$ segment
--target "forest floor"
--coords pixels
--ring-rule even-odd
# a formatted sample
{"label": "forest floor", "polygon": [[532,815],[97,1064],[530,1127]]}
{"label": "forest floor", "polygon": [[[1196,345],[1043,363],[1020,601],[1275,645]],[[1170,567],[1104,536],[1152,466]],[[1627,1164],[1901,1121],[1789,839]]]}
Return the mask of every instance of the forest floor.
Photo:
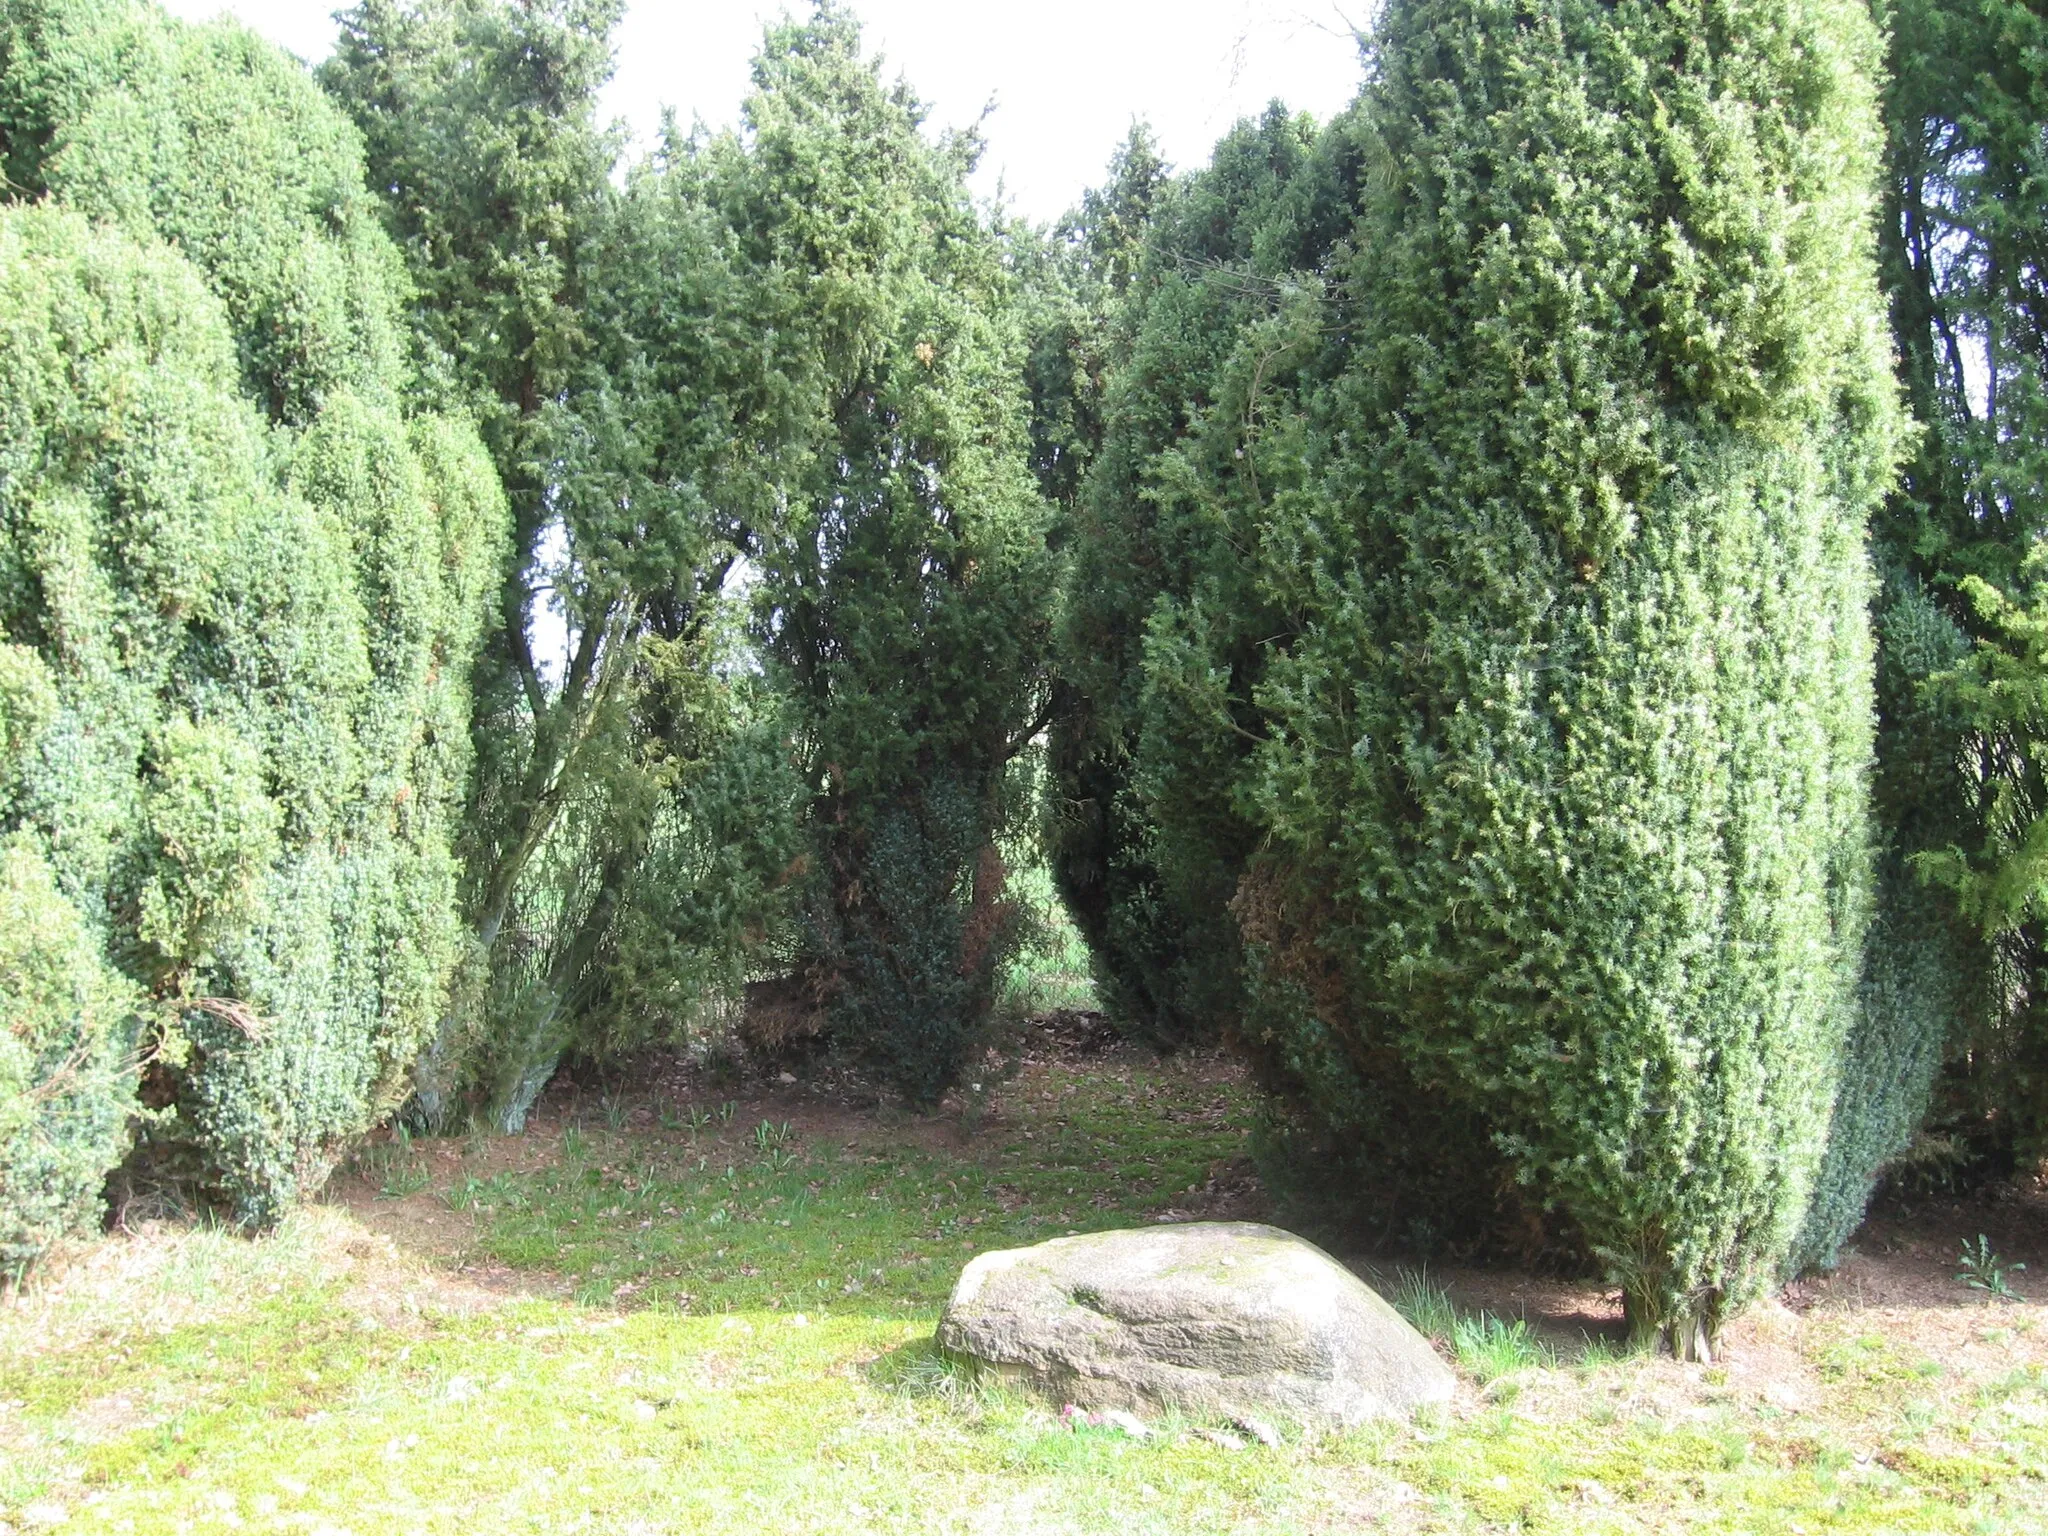
{"label": "forest floor", "polygon": [[1835,1277],[1798,1287],[1733,1324],[1712,1367],[1626,1352],[1613,1297],[1597,1288],[1502,1272],[1412,1272],[1357,1260],[1460,1365],[1456,1404],[1411,1422],[1271,1445],[1166,1418],[1148,1439],[1064,1424],[1055,1406],[974,1385],[936,1359],[928,1340],[959,1267],[975,1252],[1098,1227],[1267,1213],[1244,1149],[1254,1097],[1222,1057],[1153,1058],[1070,1013],[1034,1026],[1017,1072],[922,1118],[889,1111],[829,1072],[716,1087],[678,1069],[605,1090],[560,1084],[523,1137],[377,1142],[311,1207],[257,1241],[189,1223],[146,1224],[63,1255],[0,1311],[0,1530],[179,1532],[1011,1532],[2037,1532],[2048,1528],[2048,1307],[1967,1288],[1957,1250],[1983,1233],[2017,1293],[2048,1286],[2048,1197],[2013,1188],[1873,1223]]}

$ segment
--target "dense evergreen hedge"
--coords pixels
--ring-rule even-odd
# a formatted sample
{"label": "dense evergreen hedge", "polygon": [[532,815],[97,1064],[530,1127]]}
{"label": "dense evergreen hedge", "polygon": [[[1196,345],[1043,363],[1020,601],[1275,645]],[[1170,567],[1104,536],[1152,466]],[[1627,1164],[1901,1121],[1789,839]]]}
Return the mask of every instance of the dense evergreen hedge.
{"label": "dense evergreen hedge", "polygon": [[442,996],[453,951],[453,865],[446,834],[466,782],[466,659],[475,650],[479,597],[494,578],[501,507],[472,433],[431,418],[408,427],[389,410],[340,393],[304,434],[274,441],[238,388],[232,340],[219,304],[184,259],[53,207],[7,210],[0,274],[5,290],[5,560],[1,625],[45,669],[50,710],[15,758],[6,824],[46,861],[103,955],[145,997],[151,1057],[145,1100],[172,1113],[151,1127],[160,1151],[199,1159],[197,1172],[250,1216],[273,1215],[346,1137],[387,1111]]}
{"label": "dense evergreen hedge", "polygon": [[1254,379],[1235,448],[1195,483],[1261,482],[1255,520],[1203,572],[1223,592],[1248,542],[1269,627],[1253,676],[1220,641],[1244,605],[1193,592],[1151,615],[1146,690],[1172,731],[1153,727],[1160,781],[1221,777],[1232,736],[1255,735],[1236,801],[1264,838],[1234,899],[1253,962],[1247,1033],[1295,1079],[1297,1104],[1362,1169],[1441,1164],[1433,1215],[1497,1218],[1503,1183],[1592,1248],[1623,1288],[1635,1326],[1693,1351],[1785,1262],[1807,1207],[1854,1009],[1869,882],[1865,809],[1871,709],[1865,519],[1889,478],[1900,430],[1873,272],[1876,32],[1854,4],[1539,6],[1416,0],[1384,12],[1363,111],[1360,213],[1318,321],[1334,352],[1299,412],[1268,424]]}
{"label": "dense evergreen hedge", "polygon": [[[1149,162],[1125,156],[1116,182],[1083,213],[1076,243],[1093,266],[1126,265],[1109,325],[1098,435],[1070,517],[1071,563],[1062,602],[1058,666],[1069,698],[1051,730],[1051,857],[1059,889],[1091,947],[1105,1002],[1128,1030],[1163,1046],[1214,1036],[1234,1018],[1241,1000],[1237,927],[1226,909],[1258,833],[1231,792],[1247,747],[1250,712],[1174,689],[1147,689],[1147,628],[1162,600],[1215,626],[1203,687],[1244,700],[1274,617],[1239,558],[1263,509],[1240,449],[1243,436],[1320,356],[1319,271],[1349,227],[1355,156],[1343,122],[1326,131],[1275,106],[1260,121],[1241,123],[1219,142],[1209,167],[1159,189]],[[1141,226],[1105,251],[1105,225],[1138,210]]]}
{"label": "dense evergreen hedge", "polygon": [[[1859,0],[1389,0],[1355,107],[1322,129],[1275,106],[1178,179],[1136,131],[1102,189],[1053,232],[1007,229],[967,193],[975,136],[933,137],[837,4],[769,27],[737,131],[670,134],[627,175],[597,112],[621,0],[362,0],[319,78],[238,26],[178,24],[139,0],[0,0],[0,1183],[0,1262],[17,1264],[82,1222],[139,1131],[135,1176],[182,1178],[260,1221],[315,1183],[342,1144],[396,1107],[441,1126],[467,1101],[513,1130],[561,1059],[697,1038],[759,982],[922,1105],[936,1101],[984,1042],[997,973],[1020,930],[999,848],[1026,812],[1014,759],[1047,728],[1053,868],[1122,1024],[1163,1047],[1224,1033],[1272,1089],[1274,1178],[1316,1176],[1380,1233],[1591,1255],[1622,1287],[1636,1329],[1700,1353],[1729,1311],[1788,1268],[1834,1262],[1881,1172],[1927,1117],[2006,1160],[2046,1144],[2048,569],[2040,554],[2048,331],[2039,282],[2044,21],[2020,0],[1912,0],[1895,8],[1881,133],[1879,37]],[[1883,274],[1907,402],[1931,430],[1905,434],[1878,295]]]}
{"label": "dense evergreen hedge", "polygon": [[87,1228],[97,1216],[107,1172],[127,1148],[133,1095],[132,1053],[136,1004],[132,985],[114,971],[78,909],[57,888],[47,859],[31,837],[14,837],[0,851],[0,1012],[9,1027],[0,1033],[0,1271],[13,1275],[57,1238]]}
{"label": "dense evergreen hedge", "polygon": [[402,264],[381,229],[375,201],[364,184],[361,139],[293,57],[238,24],[187,25],[138,0],[7,0],[0,8],[0,158],[14,198],[50,197],[92,215],[170,240],[201,267],[226,308],[243,382],[273,418],[303,424],[335,389],[391,402],[410,379]]}
{"label": "dense evergreen hedge", "polygon": [[364,194],[355,133],[291,59],[229,24],[190,29],[146,7],[81,3],[9,5],[0,98],[10,178],[48,201],[5,212],[0,501],[0,626],[47,674],[50,713],[15,759],[5,827],[44,861],[99,953],[138,997],[150,1174],[189,1177],[251,1219],[266,1219],[320,1177],[340,1145],[390,1111],[424,1035],[442,1010],[457,945],[451,830],[468,786],[469,672],[502,563],[504,502],[475,432],[457,419],[400,414],[407,387],[398,265]]}

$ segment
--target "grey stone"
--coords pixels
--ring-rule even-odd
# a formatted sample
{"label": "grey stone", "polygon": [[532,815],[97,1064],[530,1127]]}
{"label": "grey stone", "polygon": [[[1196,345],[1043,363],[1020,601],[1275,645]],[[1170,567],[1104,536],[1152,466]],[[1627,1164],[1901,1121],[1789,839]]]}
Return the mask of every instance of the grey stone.
{"label": "grey stone", "polygon": [[1428,1342],[1368,1286],[1317,1247],[1281,1229],[1253,1223],[1193,1223],[1097,1233],[979,1255],[961,1273],[938,1329],[939,1346],[1011,1380],[1080,1406],[1145,1412],[1164,1409],[1238,1419],[1263,1413],[1314,1428],[1343,1427],[1450,1399],[1456,1379]]}

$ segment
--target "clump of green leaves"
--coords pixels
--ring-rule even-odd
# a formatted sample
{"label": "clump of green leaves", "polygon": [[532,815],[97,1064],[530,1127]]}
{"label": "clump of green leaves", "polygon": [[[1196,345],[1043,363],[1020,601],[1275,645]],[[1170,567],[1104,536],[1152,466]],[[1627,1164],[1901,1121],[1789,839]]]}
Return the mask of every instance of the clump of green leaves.
{"label": "clump of green leaves", "polygon": [[364,184],[361,141],[294,58],[239,24],[187,25],[138,0],[11,0],[0,17],[0,160],[12,198],[45,197],[172,242],[198,265],[224,306],[242,388],[271,418],[304,425],[340,390],[391,403],[411,379],[403,269]]}
{"label": "clump of green leaves", "polygon": [[31,838],[16,836],[0,846],[0,1014],[8,1023],[0,1035],[0,1275],[17,1271],[56,1238],[89,1226],[97,1215],[106,1173],[125,1151],[133,1096],[134,987],[114,969],[75,906],[57,888],[47,859]]}
{"label": "clump of green leaves", "polygon": [[1457,1308],[1448,1291],[1431,1281],[1426,1270],[1401,1270],[1389,1301],[1416,1330],[1453,1350],[1460,1364],[1485,1384],[1523,1370],[1549,1367],[1556,1363],[1556,1352],[1521,1318],[1507,1320],[1487,1311],[1465,1314]]}
{"label": "clump of green leaves", "polygon": [[2003,1259],[1993,1250],[1987,1236],[1980,1233],[1973,1243],[1966,1239],[1961,1246],[1958,1257],[1960,1268],[1955,1278],[1967,1287],[2002,1300],[2023,1300],[2011,1287],[2009,1277],[2028,1266]]}

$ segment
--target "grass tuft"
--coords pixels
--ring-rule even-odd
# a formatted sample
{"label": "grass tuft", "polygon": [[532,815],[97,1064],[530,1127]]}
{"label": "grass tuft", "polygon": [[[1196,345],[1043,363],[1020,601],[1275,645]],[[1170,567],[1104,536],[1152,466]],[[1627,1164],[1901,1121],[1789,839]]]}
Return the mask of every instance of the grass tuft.
{"label": "grass tuft", "polygon": [[952,1355],[928,1338],[920,1338],[878,1357],[867,1367],[867,1379],[883,1390],[913,1400],[936,1400],[971,1412],[1022,1402],[1018,1395],[990,1371]]}
{"label": "grass tuft", "polygon": [[1459,1363],[1483,1384],[1526,1370],[1550,1368],[1557,1362],[1553,1349],[1535,1334],[1525,1319],[1505,1320],[1485,1311],[1456,1319],[1452,1340]]}
{"label": "grass tuft", "polygon": [[1395,1308],[1419,1332],[1435,1341],[1447,1344],[1453,1343],[1458,1322],[1458,1312],[1446,1289],[1431,1282],[1426,1269],[1414,1270],[1399,1270],[1391,1301]]}

